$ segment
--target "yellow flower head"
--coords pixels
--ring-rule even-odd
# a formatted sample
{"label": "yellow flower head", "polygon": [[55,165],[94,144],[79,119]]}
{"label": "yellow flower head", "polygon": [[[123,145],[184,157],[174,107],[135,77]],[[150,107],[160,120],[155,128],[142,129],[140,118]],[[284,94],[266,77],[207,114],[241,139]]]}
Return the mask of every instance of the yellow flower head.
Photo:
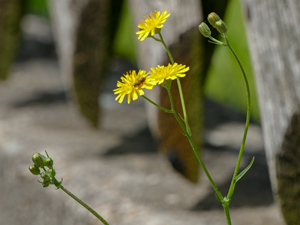
{"label": "yellow flower head", "polygon": [[124,99],[125,95],[128,95],[128,105],[131,101],[131,97],[135,101],[138,97],[138,95],[144,95],[144,91],[141,88],[152,89],[156,82],[148,76],[148,72],[147,75],[145,70],[140,70],[137,74],[135,70],[127,72],[126,72],[121,78],[122,82],[118,81],[117,84],[117,89],[114,89],[114,94],[118,94],[118,95],[115,100],[119,100],[119,103],[122,103]]}
{"label": "yellow flower head", "polygon": [[154,70],[153,66],[151,69],[150,75],[152,79],[153,79],[159,84],[163,83],[166,80],[173,80],[177,78],[178,77],[184,77],[186,76],[185,71],[186,73],[189,69],[190,68],[185,65],[174,63],[173,65],[169,63],[168,66],[157,66]]}
{"label": "yellow flower head", "polygon": [[162,14],[158,11],[154,10],[156,11],[153,13],[151,11],[150,15],[150,19],[149,16],[145,17],[145,20],[141,20],[139,26],[138,24],[138,28],[141,30],[135,33],[139,35],[138,39],[141,41],[143,41],[146,37],[151,36],[152,36],[155,34],[157,30],[155,29],[159,29],[159,30],[163,27],[162,22],[163,24],[170,15],[170,12],[168,15],[166,10],[164,10]]}

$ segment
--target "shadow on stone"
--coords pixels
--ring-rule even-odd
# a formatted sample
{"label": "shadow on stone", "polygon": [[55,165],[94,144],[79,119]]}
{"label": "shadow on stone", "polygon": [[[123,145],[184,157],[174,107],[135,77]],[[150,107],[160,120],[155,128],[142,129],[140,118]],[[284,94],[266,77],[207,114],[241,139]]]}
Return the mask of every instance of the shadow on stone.
{"label": "shadow on stone", "polygon": [[135,153],[135,154],[156,153],[157,151],[157,146],[153,137],[152,136],[150,131],[148,127],[143,129],[138,132],[133,136],[129,137],[123,137],[123,141],[117,146],[113,148],[107,150],[103,155],[105,157],[127,154]]}
{"label": "shadow on stone", "polygon": [[231,107],[224,105],[221,104],[215,101],[205,97],[204,102],[204,117],[205,115],[204,125],[206,130],[212,130],[216,128],[218,126],[225,123],[233,122],[237,122],[244,123],[246,119],[246,115]]}
{"label": "shadow on stone", "polygon": [[67,102],[67,94],[65,91],[59,90],[60,91],[45,92],[41,92],[37,93],[33,96],[29,98],[16,102],[12,103],[12,106],[15,108],[20,108],[33,106],[40,105],[46,105],[50,104],[63,103]]}
{"label": "shadow on stone", "polygon": [[[233,196],[233,198],[230,204],[230,208],[237,208],[245,206],[251,207],[266,206],[270,205],[274,202],[271,188],[271,184],[269,178],[268,169],[265,155],[260,153],[261,154],[255,154],[255,160],[253,165],[251,168],[242,179],[238,181]],[[196,211],[206,211],[214,209],[222,209],[222,206],[215,197],[213,189],[206,197],[199,201],[196,205],[191,208],[191,210]],[[220,185],[217,184],[218,187],[223,196],[227,194],[231,181],[231,177],[228,177],[227,181]],[[253,157],[245,156],[243,157],[247,159],[247,166]],[[239,172],[240,172],[245,168],[243,167]]]}

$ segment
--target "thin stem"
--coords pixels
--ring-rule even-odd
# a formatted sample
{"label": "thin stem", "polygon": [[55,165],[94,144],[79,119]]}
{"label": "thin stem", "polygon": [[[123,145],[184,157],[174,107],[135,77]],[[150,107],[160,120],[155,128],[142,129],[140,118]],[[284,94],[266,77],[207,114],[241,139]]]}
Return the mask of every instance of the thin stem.
{"label": "thin stem", "polygon": [[[171,107],[172,113],[176,112],[175,111],[175,110],[172,94],[170,88],[166,88],[169,96]],[[179,124],[181,125],[182,123]],[[179,121],[181,122],[181,120]],[[184,129],[184,126],[183,127]]]}
{"label": "thin stem", "polygon": [[108,225],[110,224],[96,212],[90,207],[88,205],[78,198],[64,187],[61,184],[60,188],[71,197],[84,207],[89,211],[103,223],[103,224]]}
{"label": "thin stem", "polygon": [[185,127],[179,117],[175,110],[171,92],[170,89],[167,89],[169,96],[172,110],[175,117],[177,121],[183,130],[186,136],[187,137],[192,148],[196,157],[204,171],[210,182],[212,186],[219,198],[219,199],[223,199],[223,197],[209,173],[204,163],[201,158],[199,153],[192,139],[190,134],[187,131]]}
{"label": "thin stem", "polygon": [[165,48],[169,57],[172,64],[174,64],[174,60],[167,46],[164,41],[163,37],[162,36],[160,32],[159,35],[161,39],[161,41]]}
{"label": "thin stem", "polygon": [[[184,117],[185,127],[175,110],[174,104],[171,93],[170,88],[167,88],[168,93],[169,95],[171,107],[172,112],[187,137],[196,157],[204,171],[209,180],[219,199],[223,200],[223,197],[221,193],[218,189],[215,183],[209,173],[197,150],[193,141],[191,137],[191,133],[188,121],[185,104],[181,85],[179,78],[177,78],[177,82],[179,90],[182,106]],[[160,40],[164,46],[166,50],[172,64],[174,64],[174,60],[167,46],[164,41],[162,36],[160,32],[159,34],[161,40]]]}
{"label": "thin stem", "polygon": [[227,225],[231,225],[231,220],[230,216],[229,205],[227,204],[223,204],[224,211],[226,216]]}
{"label": "thin stem", "polygon": [[173,113],[173,111],[165,108],[157,104],[145,96],[143,95],[141,96],[151,103],[161,109],[168,113]]}
{"label": "thin stem", "polygon": [[153,36],[151,36],[153,39],[159,42],[162,42],[160,39],[156,38]]}
{"label": "thin stem", "polygon": [[182,106],[183,111],[184,119],[186,126],[187,131],[189,134],[190,135],[191,135],[191,131],[188,121],[188,119],[186,111],[185,103],[184,99],[183,94],[181,83],[179,78],[177,76],[177,82],[180,95]]}
{"label": "thin stem", "polygon": [[[179,78],[177,78],[177,83],[179,91],[182,107],[184,118],[186,129],[190,136],[191,134],[191,130],[188,121],[188,119],[186,111],[185,103],[184,99],[183,94],[181,83]],[[172,64],[174,64],[174,60],[171,53],[169,49],[165,43],[161,34],[160,32],[159,35],[161,39],[161,41],[165,48]]]}
{"label": "thin stem", "polygon": [[209,39],[210,39],[213,41],[211,42],[218,45],[227,46],[227,44],[216,39],[210,36]]}
{"label": "thin stem", "polygon": [[247,115],[244,133],[242,143],[241,145],[239,154],[236,167],[234,172],[230,187],[229,191],[227,196],[229,200],[231,200],[235,186],[235,182],[234,181],[238,173],[239,168],[242,157],[243,152],[246,140],[248,130],[250,119],[250,108],[251,104],[250,95],[250,90],[246,74],[244,69],[238,57],[234,51],[230,44],[227,36],[225,36],[227,46],[228,46],[238,63],[242,72],[246,87],[247,97]]}

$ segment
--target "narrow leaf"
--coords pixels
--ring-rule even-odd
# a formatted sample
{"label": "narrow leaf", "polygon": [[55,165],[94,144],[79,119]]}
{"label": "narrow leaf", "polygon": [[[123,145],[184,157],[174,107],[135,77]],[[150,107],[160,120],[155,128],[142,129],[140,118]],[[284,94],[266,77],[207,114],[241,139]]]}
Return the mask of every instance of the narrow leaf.
{"label": "narrow leaf", "polygon": [[251,167],[254,161],[255,157],[253,157],[250,163],[241,173],[237,175],[234,181],[234,183],[235,183],[241,179],[247,172]]}
{"label": "narrow leaf", "polygon": [[216,199],[220,202],[222,202],[222,201],[217,194],[216,192],[215,195]]}

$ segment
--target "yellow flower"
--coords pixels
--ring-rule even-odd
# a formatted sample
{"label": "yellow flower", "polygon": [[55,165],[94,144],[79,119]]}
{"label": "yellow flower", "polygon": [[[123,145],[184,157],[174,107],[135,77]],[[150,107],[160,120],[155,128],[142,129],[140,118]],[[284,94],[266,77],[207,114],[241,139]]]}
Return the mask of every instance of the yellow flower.
{"label": "yellow flower", "polygon": [[[149,16],[145,17],[145,20],[141,20],[139,26],[138,24],[138,28],[141,30],[135,33],[139,35],[138,39],[141,41],[143,41],[146,37],[151,36],[152,36],[156,33],[158,33],[163,26],[162,23],[164,23],[166,20],[170,15],[170,12],[168,15],[166,10],[164,10],[162,14],[158,11],[154,10],[156,11],[153,13],[151,11],[150,15],[150,19]],[[156,30],[159,29],[159,31]]]}
{"label": "yellow flower", "polygon": [[138,97],[138,95],[144,95],[144,91],[141,88],[152,89],[156,82],[148,76],[148,72],[147,75],[145,70],[140,70],[137,74],[135,70],[127,72],[126,72],[121,78],[122,82],[118,81],[117,84],[117,89],[114,89],[114,94],[118,94],[118,95],[115,100],[119,100],[119,103],[122,103],[124,99],[125,95],[128,95],[128,105],[131,101],[131,97],[135,101]]}
{"label": "yellow flower", "polygon": [[151,70],[150,75],[152,79],[153,79],[159,84],[163,83],[166,80],[173,80],[177,78],[178,77],[184,77],[186,76],[185,71],[186,73],[189,69],[190,68],[185,65],[174,63],[173,65],[169,63],[168,66],[158,66],[154,69],[152,66]]}

